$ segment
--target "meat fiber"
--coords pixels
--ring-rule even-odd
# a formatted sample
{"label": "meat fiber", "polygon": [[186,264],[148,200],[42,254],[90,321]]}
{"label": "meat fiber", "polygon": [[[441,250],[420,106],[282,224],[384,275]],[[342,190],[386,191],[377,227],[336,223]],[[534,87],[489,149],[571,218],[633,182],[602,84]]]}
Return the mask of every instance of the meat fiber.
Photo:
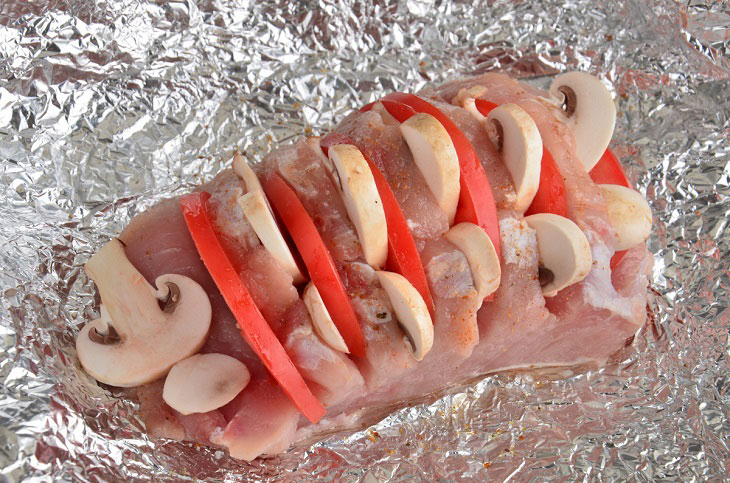
{"label": "meat fiber", "polygon": [[[134,219],[121,236],[129,259],[149,281],[164,273],[180,273],[197,281],[209,295],[213,310],[211,333],[202,351],[228,354],[247,364],[252,381],[233,401],[218,410],[184,417],[167,406],[162,399],[160,381],[134,389],[149,435],[225,446],[233,457],[249,460],[261,455],[281,452],[297,441],[310,441],[319,435],[368,423],[407,402],[422,400],[449,387],[492,373],[603,365],[644,323],[649,256],[643,245],[633,248],[612,273],[609,265],[613,234],[602,196],[577,159],[571,133],[554,114],[554,107],[540,99],[537,93],[504,76],[490,74],[478,78],[450,83],[424,92],[470,139],[488,175],[498,209],[502,242],[501,285],[490,302],[479,301],[465,256],[443,237],[449,223],[426,186],[399,131],[397,122],[383,109],[349,115],[322,143],[334,144],[338,139],[350,139],[378,166],[390,184],[413,233],[435,303],[433,349],[418,363],[407,353],[393,309],[372,268],[365,263],[359,240],[334,183],[309,144],[301,140],[271,153],[257,169],[261,178],[277,172],[291,185],[311,216],[334,260],[360,322],[368,346],[365,359],[347,357],[321,342],[290,276],[278,266],[259,241],[235,201],[245,190],[237,176],[227,169],[203,188],[213,195],[209,203],[223,245],[259,308],[314,393],[328,408],[323,420],[313,425],[300,415],[243,339],[234,318],[203,265],[188,232],[177,199],[165,201]],[[584,230],[591,244],[595,265],[586,278],[545,301],[538,280],[538,254],[534,231],[513,211],[515,196],[509,175],[481,127],[465,110],[450,104],[461,89],[476,84],[488,86],[488,101],[517,103],[532,115],[565,181],[569,216]]]}

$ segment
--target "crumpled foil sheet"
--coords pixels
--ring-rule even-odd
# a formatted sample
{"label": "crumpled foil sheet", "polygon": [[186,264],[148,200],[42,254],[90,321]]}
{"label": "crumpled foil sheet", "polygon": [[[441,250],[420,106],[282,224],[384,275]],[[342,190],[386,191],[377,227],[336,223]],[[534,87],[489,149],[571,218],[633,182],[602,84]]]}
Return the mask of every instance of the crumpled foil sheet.
{"label": "crumpled foil sheet", "polygon": [[[0,5],[0,238],[2,305],[0,309],[0,480],[154,481],[277,479],[296,481],[619,480],[721,480],[730,472],[730,309],[730,252],[727,220],[730,210],[730,6],[719,1],[522,1],[456,2],[420,0],[357,2],[137,0],[1,0]],[[148,205],[208,179],[229,162],[235,148],[258,160],[274,146],[306,133],[324,131],[352,109],[393,90],[417,90],[425,84],[486,71],[505,71],[545,87],[554,73],[576,68],[598,74],[616,93],[619,108],[614,147],[655,210],[655,227],[648,245],[655,258],[648,323],[606,369],[555,381],[523,376],[493,376],[428,404],[402,410],[362,432],[332,437],[316,445],[248,464],[231,459],[221,450],[175,442],[152,442],[146,437],[134,404],[96,386],[78,369],[73,334],[93,315],[94,289],[81,267],[94,250]]]}

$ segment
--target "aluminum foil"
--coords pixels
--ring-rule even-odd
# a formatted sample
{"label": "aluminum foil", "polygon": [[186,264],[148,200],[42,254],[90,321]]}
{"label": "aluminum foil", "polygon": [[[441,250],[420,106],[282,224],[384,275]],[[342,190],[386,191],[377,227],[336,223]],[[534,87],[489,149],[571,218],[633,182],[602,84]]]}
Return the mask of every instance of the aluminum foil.
{"label": "aluminum foil", "polygon": [[[100,0],[0,1],[0,240],[2,305],[0,309],[0,480],[155,481],[272,479],[341,481],[574,480],[721,480],[730,472],[730,342],[728,213],[730,209],[730,7],[719,1],[540,1],[454,2],[422,0],[346,2]],[[222,451],[198,445],[148,440],[133,404],[90,382],[77,365],[73,334],[93,314],[94,288],[81,269],[93,251],[145,207],[212,177],[238,148],[257,160],[276,145],[306,133],[325,131],[352,109],[393,90],[416,90],[428,83],[494,70],[506,71],[543,87],[556,72],[578,68],[598,74],[616,93],[619,108],[614,147],[655,212],[655,228],[649,244],[655,260],[647,325],[607,368],[557,381],[520,376],[492,376],[431,403],[402,410],[360,433],[333,436],[316,445],[248,464],[233,460]]]}

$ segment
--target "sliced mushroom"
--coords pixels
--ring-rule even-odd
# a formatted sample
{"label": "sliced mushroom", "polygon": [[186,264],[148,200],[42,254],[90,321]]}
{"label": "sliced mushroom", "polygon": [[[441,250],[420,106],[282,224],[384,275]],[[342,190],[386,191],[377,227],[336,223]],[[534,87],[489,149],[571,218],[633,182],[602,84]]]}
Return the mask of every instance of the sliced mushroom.
{"label": "sliced mushroom", "polygon": [[435,197],[438,204],[447,215],[450,225],[454,220],[460,193],[460,169],[458,157],[453,143],[448,133],[441,123],[433,116],[423,113],[419,113],[412,116],[400,125],[401,132],[410,149],[415,163],[424,177],[427,185]]}
{"label": "sliced mushroom", "polygon": [[299,268],[267,202],[264,192],[260,190],[253,190],[238,198],[238,203],[257,236],[266,249],[278,263],[292,278],[295,284],[303,283],[307,279]]}
{"label": "sliced mushroom", "polygon": [[592,257],[590,245],[585,235],[577,225],[567,218],[548,213],[542,213],[529,216],[524,219],[536,232],[540,266],[539,275],[543,296],[550,297],[556,295],[559,291],[568,286],[583,280],[591,270],[592,264]]}
{"label": "sliced mushroom", "polygon": [[413,285],[403,276],[394,272],[378,271],[377,276],[383,288],[387,294],[399,323],[405,333],[404,342],[408,351],[418,361],[422,360],[432,347],[434,336],[433,324],[425,302]]}
{"label": "sliced mushroom", "polygon": [[485,116],[478,110],[475,104],[475,99],[485,95],[488,91],[487,87],[480,85],[476,85],[468,88],[461,89],[454,100],[455,103],[461,106],[465,109],[477,120],[481,122],[486,120]]}
{"label": "sliced mushroom", "polygon": [[328,345],[335,350],[345,353],[350,353],[345,342],[330,315],[315,285],[311,281],[305,289],[303,295],[303,300],[312,321],[314,330],[321,339]]}
{"label": "sliced mushroom", "polygon": [[262,187],[255,173],[240,154],[236,152],[233,157],[233,169],[237,176],[243,180],[247,192],[259,191],[263,191]]}
{"label": "sliced mushroom", "polygon": [[260,183],[256,175],[249,165],[239,154],[235,152],[233,162],[234,172],[242,179],[246,188],[246,193],[239,198],[238,203],[251,226],[262,244],[283,269],[291,276],[295,284],[303,283],[307,279],[299,268],[289,247],[277,223],[272,210]]}
{"label": "sliced mushroom", "polygon": [[368,264],[376,268],[384,267],[387,258],[388,250],[388,242],[387,227],[383,205],[370,168],[363,155],[357,147],[349,144],[340,144],[329,147],[328,156],[334,167],[334,175],[339,184],[343,200],[349,217],[356,229],[364,254],[365,259]]}
{"label": "sliced mushroom", "polygon": [[550,92],[554,99],[562,104],[565,121],[572,129],[575,140],[577,154],[587,172],[591,170],[599,160],[608,146],[614,130],[616,115],[615,107],[611,94],[599,79],[585,72],[570,72],[556,77],[550,88]]}
{"label": "sliced mushroom", "polygon": [[235,398],[248,384],[250,380],[250,374],[245,364],[230,356],[218,353],[194,354],[176,363],[169,372],[164,383],[162,396],[164,401],[173,409],[184,415],[208,412],[220,408]]}
{"label": "sliced mushroom", "polygon": [[102,318],[88,323],[80,332],[75,343],[81,364],[88,373],[100,382],[121,387],[132,387],[153,381],[165,375],[175,363],[198,351],[207,338],[211,317],[211,306],[207,294],[199,284],[187,277],[175,274],[167,274],[157,277],[155,284],[159,289],[152,287],[128,260],[121,242],[117,239],[113,239],[96,253],[86,264],[85,270],[95,282],[99,291],[105,312]]}
{"label": "sliced mushroom", "polygon": [[499,258],[490,238],[482,228],[472,223],[464,222],[452,227],[445,235],[446,239],[455,245],[466,257],[479,297],[483,299],[497,290],[500,284],[501,276],[501,270]]}
{"label": "sliced mushroom", "polygon": [[617,243],[615,247],[617,251],[628,249],[645,241],[650,234],[652,223],[652,212],[647,202],[639,192],[619,185],[601,184],[599,186],[606,200],[610,222],[616,231],[618,236]]}
{"label": "sliced mushroom", "polygon": [[515,189],[517,197],[515,209],[523,213],[528,209],[538,190],[539,185],[542,155],[542,139],[535,123],[531,116],[518,105],[510,103],[498,106],[489,113],[485,124],[490,134],[494,130],[489,128],[495,125],[497,136],[497,145],[504,163],[510,173]]}

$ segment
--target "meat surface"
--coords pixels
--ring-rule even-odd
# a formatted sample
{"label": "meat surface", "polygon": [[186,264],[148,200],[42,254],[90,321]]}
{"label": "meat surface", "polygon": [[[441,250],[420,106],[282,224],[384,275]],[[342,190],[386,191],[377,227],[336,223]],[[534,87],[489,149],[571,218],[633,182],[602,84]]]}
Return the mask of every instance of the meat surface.
{"label": "meat surface", "polygon": [[[416,167],[396,121],[383,109],[349,115],[331,134],[330,144],[340,135],[352,140],[381,170],[391,186],[412,231],[435,303],[433,349],[418,363],[408,353],[393,309],[372,268],[365,263],[362,248],[335,184],[309,145],[302,140],[271,153],[257,169],[260,178],[279,173],[292,187],[312,217],[333,258],[350,297],[367,342],[367,357],[360,359],[333,350],[319,339],[292,279],[265,250],[235,201],[246,189],[232,170],[224,171],[202,188],[212,194],[209,204],[223,246],[266,319],[316,396],[328,409],[320,423],[312,424],[301,416],[242,337],[236,321],[202,263],[186,227],[177,198],[165,201],[136,217],[121,235],[129,259],[150,282],[166,272],[189,276],[207,290],[213,309],[211,332],[201,352],[225,353],[245,363],[251,373],[251,382],[232,402],[210,413],[182,416],[164,403],[160,381],[133,390],[139,402],[149,435],[225,446],[233,457],[247,460],[284,451],[293,443],[369,422],[406,403],[416,401],[481,376],[504,371],[601,366],[644,324],[650,258],[643,244],[632,249],[614,271],[609,268],[614,233],[608,221],[604,200],[576,157],[573,136],[552,112],[553,106],[539,99],[538,93],[505,76],[490,74],[424,91],[469,137],[488,175],[498,210],[502,243],[501,284],[493,298],[482,304],[478,299],[469,266],[463,254],[442,236],[449,229],[446,215],[440,210]],[[497,103],[515,102],[532,115],[565,181],[569,216],[587,234],[595,263],[587,278],[546,299],[542,294],[538,276],[538,256],[535,233],[514,210],[515,193],[510,178],[489,138],[465,110],[451,104],[460,90],[477,84],[489,87],[484,98]]]}

